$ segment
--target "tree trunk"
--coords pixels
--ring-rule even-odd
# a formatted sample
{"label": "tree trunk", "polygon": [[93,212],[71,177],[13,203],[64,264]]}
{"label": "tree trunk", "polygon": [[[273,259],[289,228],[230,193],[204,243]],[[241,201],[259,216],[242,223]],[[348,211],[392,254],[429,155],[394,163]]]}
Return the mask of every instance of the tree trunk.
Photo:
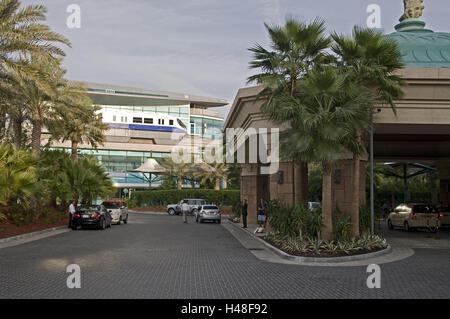
{"label": "tree trunk", "polygon": [[72,141],[71,146],[71,157],[73,162],[77,163],[78,161],[78,152],[77,154],[78,148],[78,143],[76,141]]}
{"label": "tree trunk", "polygon": [[19,118],[15,118],[12,123],[14,135],[13,142],[14,140],[14,144],[18,149],[22,149],[23,145],[23,126],[22,128],[23,119]]}
{"label": "tree trunk", "polygon": [[352,197],[351,212],[352,234],[353,237],[359,237],[360,233],[359,224],[359,220],[360,198],[360,159],[358,155],[354,153],[353,158],[353,163],[352,186]]}
{"label": "tree trunk", "polygon": [[215,182],[215,188],[213,189],[217,190],[220,190],[220,182],[221,178],[220,177],[216,177]]}
{"label": "tree trunk", "polygon": [[40,155],[40,153],[42,125],[38,110],[33,110],[32,113],[32,141],[31,143],[32,153],[38,156]]}
{"label": "tree trunk", "polygon": [[182,189],[182,175],[178,175],[177,178],[177,189],[180,190]]}
{"label": "tree trunk", "polygon": [[321,234],[321,238],[325,240],[332,240],[333,231],[332,220],[332,178],[331,174],[332,168],[327,164],[323,164],[323,175],[322,198],[322,216],[324,225]]}

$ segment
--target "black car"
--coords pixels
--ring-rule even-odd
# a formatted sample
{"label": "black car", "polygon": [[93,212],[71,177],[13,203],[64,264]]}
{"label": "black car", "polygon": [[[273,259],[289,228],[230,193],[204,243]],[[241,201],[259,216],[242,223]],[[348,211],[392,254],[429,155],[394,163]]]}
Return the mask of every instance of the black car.
{"label": "black car", "polygon": [[111,221],[112,219],[110,214],[107,210],[104,205],[94,205],[90,206],[79,207],[72,217],[72,229],[75,230],[80,226],[83,228],[96,228],[104,230],[108,227],[111,227]]}

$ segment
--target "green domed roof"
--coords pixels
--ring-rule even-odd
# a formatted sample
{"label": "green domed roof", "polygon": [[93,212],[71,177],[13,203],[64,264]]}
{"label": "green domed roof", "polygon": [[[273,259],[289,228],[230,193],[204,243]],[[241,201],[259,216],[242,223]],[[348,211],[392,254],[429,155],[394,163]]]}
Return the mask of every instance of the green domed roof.
{"label": "green domed roof", "polygon": [[403,60],[407,67],[414,68],[450,68],[450,33],[438,32],[433,32],[432,30],[424,29],[425,22],[421,21],[418,19],[406,19],[395,27],[398,31],[384,36],[395,40],[398,42],[401,51],[404,55]]}

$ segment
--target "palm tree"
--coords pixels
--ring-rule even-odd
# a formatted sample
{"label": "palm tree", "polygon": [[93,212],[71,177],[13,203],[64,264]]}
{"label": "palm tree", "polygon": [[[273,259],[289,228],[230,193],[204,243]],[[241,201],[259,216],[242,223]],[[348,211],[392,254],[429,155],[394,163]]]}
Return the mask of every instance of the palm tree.
{"label": "palm tree", "polygon": [[83,156],[76,162],[66,159],[64,163],[62,171],[64,173],[59,176],[61,184],[65,184],[69,187],[72,197],[77,204],[80,197],[83,203],[90,203],[93,199],[111,194],[115,191],[112,182],[104,168],[100,166],[97,160],[91,156]]}
{"label": "palm tree", "polygon": [[192,175],[195,169],[193,162],[184,162],[184,161],[179,163],[171,158],[166,157],[164,158],[157,159],[157,161],[162,167],[166,169],[167,175],[171,176],[176,177],[177,181],[177,189],[182,189],[182,182],[184,177]]}
{"label": "palm tree", "polygon": [[[259,69],[261,73],[248,77],[248,83],[254,82],[259,85],[263,85],[262,91],[257,95],[256,100],[263,98],[265,99],[261,109],[264,113],[272,119],[276,118],[284,122],[289,122],[291,118],[280,119],[278,115],[278,111],[281,106],[279,102],[283,95],[295,96],[297,92],[297,82],[305,76],[309,70],[332,61],[331,56],[325,52],[331,44],[331,40],[325,35],[325,23],[318,19],[309,24],[305,24],[292,19],[288,19],[283,27],[279,26],[271,27],[265,24],[271,40],[271,49],[267,50],[258,44],[249,49],[253,54],[254,59],[250,63],[250,69]],[[299,165],[302,167],[301,180],[301,196],[303,200],[307,200],[308,184],[308,168],[307,163],[300,161]]]}
{"label": "palm tree", "polygon": [[98,112],[101,108],[92,104],[92,102],[86,94],[86,89],[84,86],[72,83],[67,83],[58,90],[54,108],[50,113],[53,119],[49,124],[49,130],[52,134],[52,138],[57,140],[61,139],[63,143],[68,140],[71,142],[72,161],[77,161],[78,157],[78,148],[80,144],[87,143],[96,149],[99,144],[102,146],[106,139],[104,132],[108,129],[108,125],[102,122],[102,117]]}
{"label": "palm tree", "polygon": [[214,183],[214,190],[220,190],[220,181],[227,177],[226,176],[228,171],[228,165],[223,162],[216,162],[209,164],[203,162],[198,165],[196,170],[193,174],[195,178],[199,178],[203,184],[210,182]]}
{"label": "palm tree", "polygon": [[60,60],[56,60],[31,57],[30,64],[35,70],[39,70],[38,79],[25,76],[16,77],[19,84],[17,88],[17,93],[23,101],[24,105],[26,106],[29,119],[32,125],[31,142],[31,150],[36,156],[40,153],[42,129],[48,122],[51,118],[50,111],[57,106],[54,102],[56,100],[58,88],[65,85],[64,75],[66,71],[60,67]]}
{"label": "palm tree", "polygon": [[65,55],[64,51],[56,44],[64,44],[70,47],[70,42],[65,38],[59,34],[51,31],[49,27],[38,22],[45,20],[46,8],[42,5],[31,5],[21,8],[21,2],[18,0],[0,0],[0,70],[13,69],[17,71],[26,73],[30,71],[29,65],[20,63],[22,56],[35,56],[51,58]]}
{"label": "palm tree", "polygon": [[12,203],[16,203],[25,208],[28,208],[29,199],[35,195],[37,176],[35,166],[37,162],[36,158],[28,152],[16,149],[15,147],[10,144],[5,143],[0,145],[0,205],[9,205]]}
{"label": "palm tree", "polygon": [[[8,80],[8,75],[12,72],[17,73],[18,76],[36,81],[36,84],[46,86],[46,84],[41,82],[43,78],[40,70],[35,68],[30,61],[31,57],[53,60],[65,56],[64,51],[57,44],[64,44],[70,47],[70,42],[65,38],[57,33],[51,31],[49,27],[40,23],[41,21],[45,20],[46,8],[41,5],[31,5],[21,8],[21,2],[18,0],[0,0],[0,99],[4,100],[8,98],[8,91],[12,88]],[[6,120],[6,112],[2,112],[2,118]]]}
{"label": "palm tree", "polygon": [[292,116],[291,128],[281,133],[281,152],[283,157],[290,160],[301,160],[309,162],[320,162],[323,169],[322,204],[322,211],[324,226],[322,233],[322,238],[328,240],[332,239],[332,183],[331,179],[333,166],[336,161],[342,158],[342,154],[349,151],[357,153],[361,146],[354,142],[355,127],[369,127],[371,116],[368,106],[372,102],[370,94],[363,86],[348,83],[346,74],[332,67],[327,67],[320,70],[311,70],[303,80],[298,82],[297,96],[288,96],[280,100],[283,106],[280,110],[280,118]]}
{"label": "palm tree", "polygon": [[[338,57],[337,64],[342,67],[344,67],[349,75],[348,80],[363,85],[371,90],[374,98],[373,108],[377,104],[381,104],[385,103],[389,104],[394,112],[396,111],[394,101],[402,97],[402,91],[401,87],[405,83],[395,72],[404,67],[402,60],[402,56],[395,41],[385,38],[382,34],[370,29],[362,29],[355,26],[351,37],[335,34],[332,35],[334,42],[332,49]],[[352,228],[352,235],[355,237],[359,236],[360,182],[360,157],[356,152],[353,156],[352,206],[351,210]],[[361,143],[362,136],[363,132],[358,131],[356,135],[356,142]]]}

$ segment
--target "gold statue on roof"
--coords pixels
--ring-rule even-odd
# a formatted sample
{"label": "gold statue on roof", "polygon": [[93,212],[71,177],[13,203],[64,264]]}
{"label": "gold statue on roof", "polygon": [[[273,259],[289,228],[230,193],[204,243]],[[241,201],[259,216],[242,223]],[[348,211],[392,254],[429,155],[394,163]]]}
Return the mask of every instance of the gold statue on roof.
{"label": "gold statue on roof", "polygon": [[401,21],[412,18],[416,19],[421,17],[424,9],[423,0],[404,0],[404,6],[405,10],[404,13],[400,19],[400,21]]}

